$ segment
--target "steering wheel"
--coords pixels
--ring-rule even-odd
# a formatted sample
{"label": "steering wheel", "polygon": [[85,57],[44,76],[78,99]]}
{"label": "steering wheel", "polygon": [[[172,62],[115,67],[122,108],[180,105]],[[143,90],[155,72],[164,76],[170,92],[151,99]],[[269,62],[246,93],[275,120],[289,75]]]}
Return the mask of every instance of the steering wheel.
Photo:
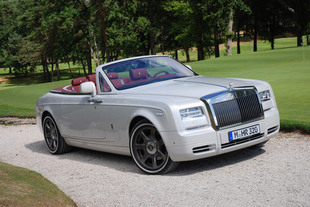
{"label": "steering wheel", "polygon": [[163,75],[166,75],[170,73],[166,71],[161,71],[157,72],[157,73],[153,75],[153,78],[157,77],[159,74],[164,73],[166,73]]}

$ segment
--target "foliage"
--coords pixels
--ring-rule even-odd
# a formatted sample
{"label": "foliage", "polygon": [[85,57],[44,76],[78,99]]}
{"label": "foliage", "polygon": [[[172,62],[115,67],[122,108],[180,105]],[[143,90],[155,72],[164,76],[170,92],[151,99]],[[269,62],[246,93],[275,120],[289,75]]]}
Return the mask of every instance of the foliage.
{"label": "foliage", "polygon": [[54,75],[59,81],[61,77],[59,64],[73,62],[82,65],[85,74],[92,72],[92,58],[97,66],[105,61],[111,61],[119,58],[139,55],[154,54],[160,51],[164,53],[175,50],[174,58],[178,58],[178,49],[184,50],[188,61],[190,61],[190,51],[192,47],[196,47],[198,52],[197,60],[202,60],[213,54],[219,58],[219,44],[224,43],[233,33],[227,33],[227,25],[233,10],[234,32],[243,32],[243,37],[254,38],[255,45],[258,37],[271,42],[271,47],[274,48],[274,38],[279,35],[294,34],[298,37],[297,45],[301,45],[301,35],[309,35],[310,11],[308,5],[310,0],[265,0],[261,1],[255,0],[168,0],[94,0],[86,1],[82,0],[74,1],[48,0],[25,0],[17,1],[5,0],[0,2],[0,67],[14,69],[15,75],[33,76],[36,71],[36,66],[42,65],[45,79],[52,82]]}

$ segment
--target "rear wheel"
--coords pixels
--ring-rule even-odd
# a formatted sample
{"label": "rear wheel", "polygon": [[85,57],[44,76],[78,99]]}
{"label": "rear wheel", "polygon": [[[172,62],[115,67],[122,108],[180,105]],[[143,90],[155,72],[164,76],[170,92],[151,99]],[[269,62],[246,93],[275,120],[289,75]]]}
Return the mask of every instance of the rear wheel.
{"label": "rear wheel", "polygon": [[174,169],[178,165],[170,159],[168,152],[162,139],[158,131],[153,124],[150,123],[145,120],[143,120],[135,125],[131,134],[130,143],[130,151],[134,161],[139,168],[143,171],[147,173],[154,174],[164,174]]}
{"label": "rear wheel", "polygon": [[45,141],[49,151],[53,154],[61,154],[69,151],[70,150],[70,146],[66,143],[62,136],[61,136],[57,126],[53,118],[49,115],[46,115],[43,121],[43,129]]}

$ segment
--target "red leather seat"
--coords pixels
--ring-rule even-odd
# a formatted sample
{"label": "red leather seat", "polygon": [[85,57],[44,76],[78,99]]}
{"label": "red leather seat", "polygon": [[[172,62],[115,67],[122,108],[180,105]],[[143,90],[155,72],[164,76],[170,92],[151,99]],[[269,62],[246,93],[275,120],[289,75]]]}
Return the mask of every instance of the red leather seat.
{"label": "red leather seat", "polygon": [[86,77],[88,81],[92,81],[96,86],[96,74],[90,74],[92,75],[87,75]]}
{"label": "red leather seat", "polygon": [[138,80],[147,79],[149,77],[146,69],[145,68],[141,68],[139,69],[131,69],[129,72],[131,80],[135,80],[134,81]]}
{"label": "red leather seat", "polygon": [[87,81],[87,78],[85,77],[81,77],[79,78],[74,79],[71,81],[71,85],[73,86],[77,86],[81,84],[82,83]]}
{"label": "red leather seat", "polygon": [[107,75],[110,80],[114,79],[118,79],[119,78],[118,73],[114,72],[109,72],[111,73],[107,73]]}

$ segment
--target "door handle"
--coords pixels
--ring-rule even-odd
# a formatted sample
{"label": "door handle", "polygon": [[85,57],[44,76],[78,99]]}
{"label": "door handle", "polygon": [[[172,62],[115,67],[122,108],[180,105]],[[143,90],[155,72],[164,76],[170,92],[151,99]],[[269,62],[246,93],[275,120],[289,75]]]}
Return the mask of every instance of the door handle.
{"label": "door handle", "polygon": [[102,100],[95,99],[91,99],[87,101],[90,103],[102,103],[104,101]]}

